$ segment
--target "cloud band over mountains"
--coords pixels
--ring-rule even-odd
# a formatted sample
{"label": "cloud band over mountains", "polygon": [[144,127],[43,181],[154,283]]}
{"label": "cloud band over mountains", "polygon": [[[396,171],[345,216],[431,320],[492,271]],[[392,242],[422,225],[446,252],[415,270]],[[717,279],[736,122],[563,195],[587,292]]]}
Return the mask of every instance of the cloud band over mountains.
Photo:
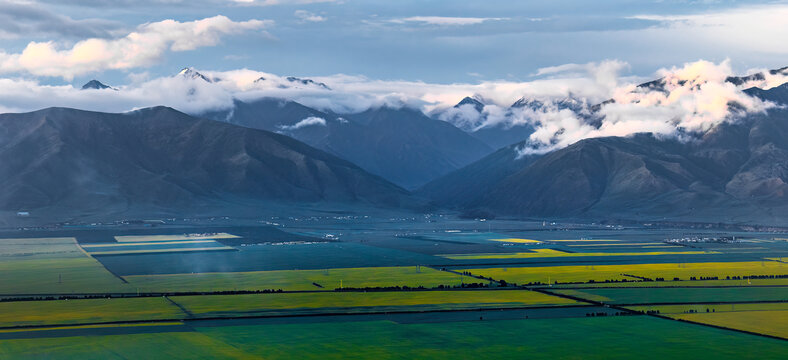
{"label": "cloud band over mountains", "polygon": [[[661,136],[685,137],[704,132],[722,122],[736,120],[739,113],[763,112],[773,105],[747,95],[743,90],[749,87],[770,88],[788,82],[788,76],[759,70],[764,76],[738,86],[725,80],[733,74],[729,61],[718,63],[699,61],[659,71],[653,76],[662,80],[658,87],[638,87],[648,79],[622,76],[628,65],[618,59],[595,63],[562,65],[538,70],[535,80],[522,82],[504,81],[486,81],[473,84],[436,84],[414,81],[385,81],[341,74],[307,79],[290,77],[246,69],[227,71],[199,71],[205,77],[176,75],[135,82],[130,85],[109,84],[119,90],[81,90],[72,86],[51,86],[27,79],[0,79],[0,112],[29,111],[52,106],[61,106],[100,111],[121,112],[149,106],[166,105],[191,114],[231,108],[234,100],[250,101],[266,97],[292,100],[314,108],[341,113],[353,113],[380,106],[417,108],[437,118],[452,122],[459,127],[471,130],[493,126],[531,126],[535,129],[522,153],[543,153],[564,147],[584,138],[608,136],[625,136],[642,132],[651,132]],[[454,107],[463,97],[474,96],[485,103],[481,111],[469,105]],[[210,43],[210,38],[195,42],[167,43],[170,48],[184,49]],[[543,104],[538,107],[510,107],[520,97]],[[611,99],[615,102],[605,104],[592,113],[592,106]],[[574,102],[574,109],[559,105],[569,99]],[[313,118],[307,125],[322,125]]]}

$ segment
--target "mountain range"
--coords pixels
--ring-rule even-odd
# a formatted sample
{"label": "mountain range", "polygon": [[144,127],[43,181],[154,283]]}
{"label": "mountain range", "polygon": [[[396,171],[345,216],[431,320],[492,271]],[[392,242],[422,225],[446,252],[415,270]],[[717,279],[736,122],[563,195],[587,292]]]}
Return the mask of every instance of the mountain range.
{"label": "mountain range", "polygon": [[[543,155],[525,155],[521,152],[527,141],[505,147],[477,162],[422,187],[416,193],[434,199],[439,205],[479,214],[492,214],[522,217],[543,217],[685,219],[726,222],[786,223],[788,214],[788,110],[777,106],[767,112],[749,115],[735,122],[718,125],[697,141],[681,142],[674,139],[659,139],[650,134],[640,134],[630,137],[609,137],[586,139],[562,149]],[[788,104],[788,83],[768,90],[754,88],[745,90],[752,95],[781,104]]]}
{"label": "mountain range", "polygon": [[4,190],[0,195],[0,210],[80,214],[99,213],[108,214],[193,213],[198,209],[231,208],[235,206],[263,207],[277,203],[347,203],[396,208],[413,204],[407,191],[348,162],[283,135],[194,117],[166,107],[155,107],[123,114],[111,114],[62,108],[51,108],[29,113],[0,115],[0,185]]}
{"label": "mountain range", "polygon": [[320,111],[289,100],[266,98],[250,102],[236,101],[231,111],[208,112],[200,116],[247,127],[282,133],[352,162],[372,173],[383,177],[404,188],[413,189],[481,158],[493,151],[488,145],[446,122],[429,118],[420,111],[407,108],[378,107],[357,114],[341,115]]}
{"label": "mountain range", "polygon": [[[375,107],[356,114],[339,114],[312,108],[291,100],[264,98],[253,101],[235,100],[232,109],[189,115],[164,107],[147,108],[119,115],[64,108],[51,108],[24,114],[0,114],[0,200],[0,215],[29,210],[37,214],[99,215],[111,216],[245,211],[298,204],[328,209],[340,206],[409,209],[444,208],[475,217],[609,219],[689,221],[788,225],[788,83],[771,89],[749,88],[748,94],[779,105],[763,113],[753,113],[720,124],[690,142],[643,133],[632,136],[591,138],[545,154],[524,153],[531,126],[496,123],[467,124],[466,119],[436,119],[408,107]],[[605,103],[590,106],[572,97],[547,102],[522,97],[506,111],[538,110],[548,106],[574,112],[591,120]],[[469,96],[456,104],[454,115],[470,109],[484,116],[485,100]],[[293,77],[293,86],[308,86],[332,92],[328,85]],[[179,75],[206,82],[218,81],[186,67]],[[666,84],[660,79],[639,86],[659,91]],[[110,89],[99,81],[90,81],[84,88],[94,90]],[[757,77],[729,77],[731,83],[745,84]]]}

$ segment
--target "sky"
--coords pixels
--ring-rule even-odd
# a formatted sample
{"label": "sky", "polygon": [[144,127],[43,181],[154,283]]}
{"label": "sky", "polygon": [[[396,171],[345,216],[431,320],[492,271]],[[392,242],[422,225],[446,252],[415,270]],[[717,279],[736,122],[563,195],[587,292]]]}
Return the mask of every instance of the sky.
{"label": "sky", "polygon": [[[410,106],[469,131],[485,127],[529,125],[536,129],[523,153],[548,152],[587,137],[624,136],[643,131],[678,138],[707,131],[722,122],[736,121],[738,113],[764,112],[777,105],[756,100],[742,91],[750,85],[767,89],[788,82],[788,72],[738,86],[725,82],[728,76],[750,74],[788,66],[788,1],[649,1],[599,0],[508,1],[490,0],[444,1],[310,0],[0,0],[0,112],[31,111],[55,105],[116,113],[162,104],[197,116],[207,111],[231,109],[233,101],[272,97],[296,101],[315,108],[343,114],[362,111],[375,106]],[[540,100],[547,105],[539,109],[510,110],[510,105],[522,97]],[[590,106],[613,98],[616,102],[602,107],[603,121],[590,121],[587,113]],[[482,112],[470,107],[453,107],[466,96],[474,96],[486,104]],[[663,91],[641,90],[635,85],[657,78],[666,79]],[[96,78],[114,89],[81,91],[81,85]],[[555,104],[568,97],[581,104],[582,111],[569,111]],[[309,118],[298,126],[325,126],[327,119]],[[203,75],[179,74],[186,66]],[[315,82],[290,80],[289,75]]]}
{"label": "sky", "polygon": [[[40,45],[38,51],[65,51],[82,41],[99,40],[111,42],[148,28],[148,33],[174,37],[148,47],[149,57],[125,65],[86,63],[83,69],[68,71],[19,68],[7,60],[0,67],[1,76],[35,77],[40,83],[80,85],[93,77],[114,85],[172,74],[187,66],[220,71],[245,68],[278,74],[299,76],[360,75],[373,79],[420,81],[445,84],[496,80],[531,81],[540,68],[570,63],[585,63],[616,59],[628,63],[627,74],[648,77],[658,69],[701,59],[717,62],[730,58],[733,71],[742,72],[752,68],[775,68],[788,65],[788,48],[785,44],[788,3],[777,1],[587,1],[583,0],[527,1],[470,0],[466,1],[285,0],[0,0],[0,58],[21,53],[32,44],[48,44],[49,50]],[[187,23],[221,17],[210,34],[200,34],[187,24],[179,30],[162,22]]]}

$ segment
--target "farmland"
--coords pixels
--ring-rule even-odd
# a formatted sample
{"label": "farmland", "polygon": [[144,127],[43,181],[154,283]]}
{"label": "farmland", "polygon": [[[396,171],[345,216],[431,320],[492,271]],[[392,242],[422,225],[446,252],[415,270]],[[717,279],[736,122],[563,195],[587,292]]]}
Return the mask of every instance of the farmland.
{"label": "farmland", "polygon": [[433,288],[441,285],[454,286],[462,284],[462,276],[453,273],[435,270],[424,266],[402,267],[341,268],[317,270],[294,270],[247,272],[208,273],[128,276],[123,277],[133,286],[143,291],[169,292],[184,291],[212,291],[278,289],[290,291],[317,290],[333,290],[340,287],[353,288],[368,288],[401,286]]}
{"label": "farmland", "polygon": [[[785,344],[781,341],[695,325],[644,317],[615,317],[456,322],[447,327],[445,323],[418,323],[402,324],[390,321],[364,321],[342,322],[329,321],[263,325],[193,326],[194,330],[186,331],[129,334],[125,335],[61,337],[0,340],[0,357],[19,356],[27,358],[86,358],[90,359],[187,357],[192,358],[249,358],[263,354],[270,359],[313,358],[352,358],[367,359],[396,357],[449,359],[464,358],[514,358],[513,354],[529,354],[529,358],[540,359],[568,358],[580,352],[585,359],[628,359],[634,356],[645,359],[661,359],[671,356],[673,346],[682,348],[682,357],[690,358],[741,359],[740,348],[748,348],[748,358],[779,358],[783,353]],[[650,334],[637,341],[620,341],[622,337],[633,338],[645,333]],[[56,349],[59,357],[52,357]]]}
{"label": "farmland", "polygon": [[226,315],[234,316],[254,314],[304,314],[345,312],[350,313],[396,311],[415,311],[460,309],[505,308],[536,306],[579,305],[576,301],[529,291],[507,290],[495,291],[473,290],[467,291],[368,292],[337,292],[239,295],[221,296],[184,296],[172,297],[173,301],[180,305],[196,317],[212,317]]}
{"label": "farmland", "polygon": [[0,294],[36,294],[94,292],[107,291],[121,291],[127,288],[123,282],[105,269],[99,262],[82,252],[74,238],[32,238],[28,239],[0,239],[0,289]]}
{"label": "farmland", "polygon": [[695,288],[677,287],[675,288],[602,288],[577,290],[561,289],[552,290],[552,292],[613,304],[682,303],[736,302],[757,301],[788,301],[788,287],[733,287],[711,288]]}
{"label": "farmland", "polygon": [[765,334],[788,339],[788,303],[772,303],[718,304],[669,305],[655,306],[635,306],[630,308],[637,311],[658,311],[661,315],[683,320],[758,333]]}
{"label": "farmland", "polygon": [[514,253],[482,254],[464,254],[440,255],[448,259],[459,260],[501,259],[541,258],[544,257],[585,257],[590,256],[594,257],[601,256],[643,256],[666,255],[694,255],[715,254],[718,252],[696,251],[683,251],[667,252],[663,251],[631,252],[616,253],[604,252],[570,253],[549,249],[534,249],[533,252]]}
{"label": "farmland", "polygon": [[167,300],[161,297],[151,297],[149,298],[108,299],[63,300],[0,302],[0,327],[8,327],[42,325],[54,325],[148,320],[173,319],[181,318],[185,315],[175,306]]}
{"label": "farmland", "polygon": [[731,262],[671,263],[649,264],[565,266],[537,267],[476,268],[466,270],[475,274],[522,284],[541,282],[545,284],[559,282],[563,283],[580,282],[613,280],[636,279],[625,274],[649,278],[653,279],[659,277],[669,280],[676,278],[688,280],[692,277],[712,277],[725,278],[729,276],[771,275],[788,274],[788,264],[772,261],[762,261],[760,262]]}
{"label": "farmland", "polygon": [[[683,246],[662,242],[668,236],[637,232],[583,231],[554,234],[513,230],[510,222],[493,231],[422,230],[419,223],[382,222],[385,231],[342,227],[330,221],[307,226],[293,219],[287,231],[265,227],[203,227],[179,229],[83,230],[46,232],[0,238],[0,286],[5,301],[0,302],[0,357],[52,358],[53,350],[67,358],[159,357],[222,358],[296,358],[300,357],[373,358],[395,353],[404,357],[506,357],[561,358],[582,348],[585,358],[611,358],[610,354],[640,354],[642,359],[666,357],[665,344],[682,347],[690,357],[714,353],[717,358],[736,358],[740,346],[757,346],[753,356],[768,358],[782,349],[782,332],[788,294],[788,264],[777,260],[788,254],[788,243],[762,239],[744,244],[699,244]],[[474,225],[470,220],[434,226],[450,228]],[[640,338],[639,342],[621,341],[622,337]],[[177,353],[177,347],[189,348],[184,354]],[[644,312],[660,310],[659,316]]]}

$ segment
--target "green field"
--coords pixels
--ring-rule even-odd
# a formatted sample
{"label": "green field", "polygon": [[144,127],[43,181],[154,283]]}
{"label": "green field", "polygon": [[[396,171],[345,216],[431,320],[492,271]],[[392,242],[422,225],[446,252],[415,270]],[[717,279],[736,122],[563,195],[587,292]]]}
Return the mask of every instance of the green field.
{"label": "green field", "polygon": [[44,337],[28,339],[0,340],[0,358],[50,359],[119,359],[134,358],[157,359],[185,358],[196,359],[230,358],[237,359],[255,358],[276,359],[495,359],[698,359],[703,358],[726,359],[775,359],[783,357],[786,348],[783,341],[644,316],[625,317],[544,319],[402,324],[386,321],[294,323],[290,324],[203,327],[193,323],[194,331],[151,333],[104,336]]}
{"label": "green field", "polygon": [[716,313],[719,312],[757,311],[788,311],[788,302],[784,303],[755,303],[733,304],[692,304],[670,305],[656,305],[628,306],[627,308],[638,311],[659,310],[661,315],[685,314],[692,310],[699,313],[705,313],[707,309]]}
{"label": "green field", "polygon": [[[575,301],[525,290],[457,290],[453,291],[344,292],[291,293],[228,295],[179,296],[167,298],[159,297],[31,301],[0,302],[0,327],[35,326],[100,323],[126,321],[182,319],[188,317],[215,317],[257,315],[287,315],[325,313],[355,313],[385,311],[412,311],[489,308],[506,308],[534,306],[572,305],[579,304]],[[185,308],[189,316],[173,302]]]}
{"label": "green field", "polygon": [[743,287],[752,286],[754,287],[766,285],[773,286],[773,285],[788,286],[788,278],[776,278],[772,279],[712,280],[701,280],[691,281],[687,280],[681,281],[662,281],[614,283],[594,283],[572,284],[563,284],[553,285],[554,288],[596,288],[603,287],[607,288],[634,287]]}
{"label": "green field", "polygon": [[396,311],[413,311],[490,308],[507,308],[533,306],[576,305],[576,301],[525,290],[464,290],[460,291],[410,291],[388,292],[333,292],[233,295],[193,296],[179,296],[170,298],[197,317],[206,317],[256,315],[268,315],[318,313],[350,313]]}
{"label": "green field", "polygon": [[238,236],[226,233],[216,233],[214,234],[191,234],[169,235],[133,235],[115,236],[116,242],[148,242],[171,241],[178,241],[182,240],[186,241],[193,240],[220,239],[229,239],[238,238]]}
{"label": "green field", "polygon": [[774,311],[746,311],[711,313],[677,314],[670,316],[675,318],[690,321],[746,331],[780,337],[784,338],[788,340],[788,310]]}
{"label": "green field", "polygon": [[9,359],[81,359],[85,360],[122,359],[176,359],[180,358],[197,359],[252,359],[252,355],[210,336],[196,332],[166,332],[99,336],[84,336],[18,339],[10,340],[0,340],[0,358]]}
{"label": "green field", "polygon": [[773,275],[781,275],[788,274],[788,264],[774,261],[765,261],[761,262],[723,262],[689,263],[630,264],[626,265],[596,265],[535,267],[482,268],[464,269],[474,274],[520,284],[534,283],[577,282],[587,282],[591,280],[602,283],[606,280],[638,280],[622,274],[627,274],[652,278],[662,277],[669,281],[678,276],[681,280],[688,280],[692,277],[710,277],[717,276],[722,279],[728,276]]}
{"label": "green field", "polygon": [[40,294],[63,293],[83,293],[125,291],[132,291],[121,280],[110,273],[97,261],[84,253],[76,243],[75,238],[42,238],[38,239],[0,239],[0,294]]}
{"label": "green field", "polygon": [[491,253],[469,254],[457,254],[439,255],[443,257],[454,260],[502,259],[536,258],[551,257],[589,257],[612,256],[646,256],[669,255],[690,255],[719,254],[719,252],[701,251],[664,251],[624,252],[589,252],[585,253],[581,252],[571,253],[550,249],[533,249],[532,252],[508,253]]}
{"label": "green field", "polygon": [[628,308],[638,311],[652,311],[657,310],[664,316],[701,323],[781,337],[788,339],[788,303],[750,303],[746,304],[706,304],[684,305],[642,306],[634,306]]}
{"label": "green field", "polygon": [[145,320],[172,319],[182,318],[185,314],[165,298],[157,297],[145,298],[64,300],[37,301],[0,302],[0,327],[39,325],[52,325]]}
{"label": "green field", "polygon": [[555,293],[574,296],[590,300],[613,304],[638,304],[661,303],[693,303],[722,302],[759,301],[788,301],[788,287],[726,287],[724,288],[614,288],[574,290],[568,289],[551,289],[550,291]]}
{"label": "green field", "polygon": [[[128,276],[124,277],[132,287],[145,291],[209,291],[279,289],[287,291],[316,290],[332,290],[342,287],[353,287],[357,288],[401,286],[433,288],[442,285],[460,285],[462,281],[461,276],[453,273],[440,271],[425,267],[403,267],[346,268],[318,270],[296,270],[214,273]],[[465,282],[474,282],[478,280],[464,276]],[[321,284],[322,288],[315,285],[313,283]]]}

